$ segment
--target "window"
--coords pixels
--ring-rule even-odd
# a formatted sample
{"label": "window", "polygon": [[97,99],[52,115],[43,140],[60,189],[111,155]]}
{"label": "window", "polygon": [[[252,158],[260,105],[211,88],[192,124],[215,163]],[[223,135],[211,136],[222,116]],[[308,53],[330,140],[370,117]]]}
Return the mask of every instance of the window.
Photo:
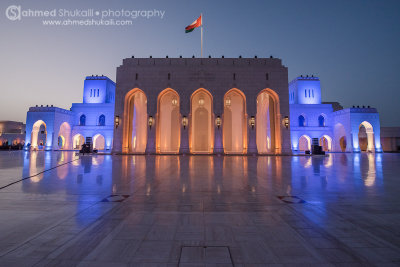
{"label": "window", "polygon": [[305,90],[305,97],[307,97],[307,90]]}
{"label": "window", "polygon": [[312,96],[314,99],[314,90],[312,88]]}
{"label": "window", "polygon": [[310,92],[310,88],[308,91],[308,97],[311,97]]}
{"label": "window", "polygon": [[86,122],[86,117],[84,114],[80,116],[79,125],[81,126],[85,126]]}
{"label": "window", "polygon": [[92,93],[93,89],[91,89],[90,92],[90,97],[92,97]]}
{"label": "window", "polygon": [[321,115],[318,117],[318,121],[319,127],[324,127],[325,125],[325,119],[323,115]]}
{"label": "window", "polygon": [[299,126],[301,127],[305,127],[305,117],[302,115],[300,115],[298,119],[299,121]]}
{"label": "window", "polygon": [[105,115],[100,115],[99,118],[99,124],[98,122],[99,126],[105,126]]}
{"label": "window", "polygon": [[97,97],[99,97],[99,89],[97,89]]}

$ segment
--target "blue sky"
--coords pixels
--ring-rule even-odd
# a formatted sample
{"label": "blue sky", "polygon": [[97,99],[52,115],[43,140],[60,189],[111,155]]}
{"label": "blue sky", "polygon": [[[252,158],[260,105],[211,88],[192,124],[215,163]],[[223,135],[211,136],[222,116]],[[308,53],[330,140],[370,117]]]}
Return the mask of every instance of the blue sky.
{"label": "blue sky", "polygon": [[[81,102],[84,76],[95,74],[104,74],[115,80],[116,67],[122,63],[122,59],[134,55],[138,57],[157,57],[200,56],[200,30],[185,35],[184,28],[202,13],[204,17],[204,55],[232,57],[272,56],[281,58],[289,70],[289,80],[301,74],[314,74],[321,78],[323,101],[338,101],[345,107],[356,105],[369,105],[379,109],[382,126],[399,126],[400,74],[400,1],[337,0],[331,1],[320,0],[240,1],[90,1],[4,1],[0,2],[0,47],[1,91],[0,120],[12,120],[25,121],[28,106],[51,104],[68,109],[72,102]],[[22,9],[50,10],[64,8],[69,10],[92,8],[96,10],[165,10],[164,18],[135,18],[131,26],[42,26],[42,18],[23,18],[19,21],[10,21],[4,13],[9,5],[20,5]]]}

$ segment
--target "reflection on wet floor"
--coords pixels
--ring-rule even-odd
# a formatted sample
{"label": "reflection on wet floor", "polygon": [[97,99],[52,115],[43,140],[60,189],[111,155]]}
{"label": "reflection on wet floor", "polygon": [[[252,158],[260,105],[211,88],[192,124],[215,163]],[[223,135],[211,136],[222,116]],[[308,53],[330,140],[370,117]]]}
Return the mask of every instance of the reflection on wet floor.
{"label": "reflection on wet floor", "polygon": [[[14,175],[16,180],[30,176],[30,179],[23,182],[23,189],[28,189],[30,183],[42,183],[47,193],[51,193],[51,185],[56,184],[55,178],[70,186],[78,185],[85,186],[94,183],[102,186],[104,182],[115,188],[108,191],[118,191],[122,185],[135,184],[135,179],[140,179],[145,185],[146,194],[151,195],[152,187],[156,187],[161,184],[166,187],[179,184],[180,191],[187,192],[197,190],[196,186],[211,188],[217,192],[239,188],[243,183],[248,184],[249,190],[254,193],[261,187],[280,186],[285,194],[289,185],[292,190],[304,190],[308,187],[316,187],[316,180],[312,177],[320,177],[319,184],[326,188],[331,184],[337,186],[363,181],[365,187],[383,186],[382,159],[391,155],[367,153],[343,154],[329,154],[325,156],[305,156],[283,157],[263,156],[259,157],[237,156],[151,156],[133,155],[127,156],[93,155],[77,156],[72,152],[60,151],[62,152],[20,152],[23,159],[23,166],[22,173]],[[55,172],[51,171],[51,182],[49,173],[43,172],[59,165]],[[382,183],[376,184],[378,178]]]}
{"label": "reflection on wet floor", "polygon": [[145,263],[177,265],[182,247],[197,245],[204,247],[222,246],[230,250],[234,265],[278,263],[311,264],[338,263],[359,264],[400,262],[400,238],[392,234],[398,230],[400,182],[397,176],[400,170],[400,154],[346,153],[334,153],[323,156],[260,156],[118,155],[92,155],[76,156],[74,152],[58,151],[54,152],[26,152],[0,153],[0,184],[4,187],[0,192],[0,265],[47,265],[73,265],[83,261],[94,264],[98,262],[139,264]]}

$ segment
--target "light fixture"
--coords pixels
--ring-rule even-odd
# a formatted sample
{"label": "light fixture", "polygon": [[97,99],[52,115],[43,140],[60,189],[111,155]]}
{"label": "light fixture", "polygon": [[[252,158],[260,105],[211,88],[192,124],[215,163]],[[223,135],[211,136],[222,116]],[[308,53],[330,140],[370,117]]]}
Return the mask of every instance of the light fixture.
{"label": "light fixture", "polygon": [[119,116],[115,116],[115,126],[117,129],[120,123],[120,119]]}
{"label": "light fixture", "polygon": [[229,98],[228,97],[225,101],[225,105],[228,107],[232,106],[231,105],[231,99]]}
{"label": "light fixture", "polygon": [[182,120],[182,124],[184,128],[185,129],[188,124],[188,120],[186,116],[183,116]]}
{"label": "light fixture", "polygon": [[218,129],[220,128],[221,124],[221,120],[220,116],[217,116],[216,121],[215,119],[215,123]]}
{"label": "light fixture", "polygon": [[251,116],[250,121],[249,119],[249,124],[252,128],[253,130],[255,126],[255,123],[256,121],[254,116]]}
{"label": "light fixture", "polygon": [[151,128],[154,122],[154,120],[152,116],[149,116],[148,123],[150,129],[151,131]]}
{"label": "light fixture", "polygon": [[173,106],[177,106],[178,101],[176,100],[178,99],[174,98],[172,100],[172,104]]}
{"label": "light fixture", "polygon": [[287,130],[289,126],[289,117],[287,116],[285,116],[283,120],[283,123],[286,128]]}
{"label": "light fixture", "polygon": [[198,103],[199,103],[200,106],[203,106],[204,104],[204,99],[202,98],[200,98]]}

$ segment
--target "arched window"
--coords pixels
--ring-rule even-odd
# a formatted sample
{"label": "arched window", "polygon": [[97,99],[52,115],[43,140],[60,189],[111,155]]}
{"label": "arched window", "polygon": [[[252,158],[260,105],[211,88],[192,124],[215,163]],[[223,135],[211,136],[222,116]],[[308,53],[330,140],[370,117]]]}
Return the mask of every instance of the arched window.
{"label": "arched window", "polygon": [[86,117],[84,114],[80,116],[79,125],[81,126],[85,126],[86,122]]}
{"label": "arched window", "polygon": [[305,117],[302,115],[300,115],[298,119],[299,121],[299,125],[300,127],[304,127],[305,125]]}
{"label": "arched window", "polygon": [[305,90],[305,97],[307,97],[307,90]]}
{"label": "arched window", "polygon": [[318,118],[318,123],[319,127],[324,127],[325,125],[325,119],[323,115],[320,115]]}
{"label": "arched window", "polygon": [[99,126],[105,126],[105,115],[100,115],[99,118],[99,123],[98,121]]}

